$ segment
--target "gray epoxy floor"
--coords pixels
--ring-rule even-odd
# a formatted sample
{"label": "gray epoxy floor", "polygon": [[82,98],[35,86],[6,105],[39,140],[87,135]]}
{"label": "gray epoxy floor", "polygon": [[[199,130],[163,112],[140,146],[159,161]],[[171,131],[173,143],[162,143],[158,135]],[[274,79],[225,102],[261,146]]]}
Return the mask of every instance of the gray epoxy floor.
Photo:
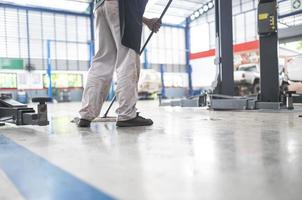
{"label": "gray epoxy floor", "polygon": [[[76,103],[51,105],[50,109],[52,120],[51,125],[47,127],[21,127],[7,126],[0,129],[0,133],[66,171],[118,199],[135,199],[142,200],[173,199],[238,200],[248,199],[279,200],[302,200],[302,118],[297,118],[302,112],[302,107],[298,107],[296,111],[292,112],[287,111],[271,113],[262,111],[254,112],[216,112],[200,109],[158,107],[156,102],[139,102],[138,106],[144,116],[152,117],[155,123],[153,127],[125,128],[116,128],[114,123],[94,123],[90,129],[80,129],[69,122],[81,105]],[[0,168],[0,199],[24,199]]]}

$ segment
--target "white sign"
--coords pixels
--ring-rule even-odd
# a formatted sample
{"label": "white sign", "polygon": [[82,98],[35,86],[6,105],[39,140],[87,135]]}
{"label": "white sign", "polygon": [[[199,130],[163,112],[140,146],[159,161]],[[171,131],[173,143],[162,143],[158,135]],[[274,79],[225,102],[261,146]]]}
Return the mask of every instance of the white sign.
{"label": "white sign", "polygon": [[291,0],[291,6],[293,11],[300,10],[302,10],[302,0]]}
{"label": "white sign", "polygon": [[36,72],[20,72],[22,73],[18,73],[18,79],[17,77],[18,83],[18,89],[43,89],[43,84],[42,73]]}

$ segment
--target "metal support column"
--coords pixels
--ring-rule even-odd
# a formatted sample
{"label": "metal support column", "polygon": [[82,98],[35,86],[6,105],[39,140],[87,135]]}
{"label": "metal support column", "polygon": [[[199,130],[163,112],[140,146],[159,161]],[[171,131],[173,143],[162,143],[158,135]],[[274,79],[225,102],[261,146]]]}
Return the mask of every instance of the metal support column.
{"label": "metal support column", "polygon": [[29,22],[29,13],[27,9],[26,12],[26,21],[27,37],[27,44],[28,60],[28,65],[30,69],[31,63],[31,59],[30,44],[30,37]]}
{"label": "metal support column", "polygon": [[52,73],[51,58],[51,42],[49,39],[47,42],[47,74],[49,79],[48,94],[49,97],[53,97],[52,84]]}
{"label": "metal support column", "polygon": [[260,61],[261,83],[261,89],[260,102],[280,102],[279,95],[280,97],[279,88],[279,71],[278,48],[278,41],[277,4],[277,0],[260,0],[258,8],[258,29],[260,41]]}
{"label": "metal support column", "polygon": [[88,42],[89,48],[89,58],[90,66],[92,64],[94,55],[94,45],[92,41],[90,42]]}
{"label": "metal support column", "polygon": [[95,54],[95,48],[94,50],[95,44],[94,45],[95,40],[95,35],[94,20],[94,13],[93,15],[94,11],[93,13],[94,9],[94,4],[93,2],[89,4],[90,12],[90,27],[91,31],[90,29],[91,35],[91,50],[92,58]]}
{"label": "metal support column", "polygon": [[143,65],[144,69],[149,69],[148,55],[148,51],[147,48],[145,48],[144,53],[144,64]]}
{"label": "metal support column", "polygon": [[233,34],[232,5],[232,1],[220,0],[215,0],[216,32],[216,63],[219,67],[219,72],[218,83],[216,88],[214,92],[220,94],[226,95],[230,95],[230,96],[234,95],[234,65],[233,56],[234,58],[233,51]]}
{"label": "metal support column", "polygon": [[164,69],[164,65],[162,64],[160,64],[160,68],[161,80],[162,88],[161,92],[162,98],[166,98],[166,91],[164,78],[164,74],[165,70]]}
{"label": "metal support column", "polygon": [[190,55],[191,51],[190,40],[190,18],[186,18],[185,35],[185,39],[186,57],[186,64],[188,76],[189,94],[189,96],[192,96],[193,94],[192,75],[192,66],[190,64]]}

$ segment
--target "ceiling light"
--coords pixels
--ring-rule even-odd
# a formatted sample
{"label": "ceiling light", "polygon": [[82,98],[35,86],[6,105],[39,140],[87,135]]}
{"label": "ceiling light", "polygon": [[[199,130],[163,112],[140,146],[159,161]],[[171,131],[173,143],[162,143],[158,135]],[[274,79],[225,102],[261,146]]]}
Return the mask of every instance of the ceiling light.
{"label": "ceiling light", "polygon": [[209,9],[208,5],[207,5],[203,6],[204,13],[205,11],[206,13]]}
{"label": "ceiling light", "polygon": [[215,6],[214,5],[212,1],[207,4],[209,9],[211,9]]}
{"label": "ceiling light", "polygon": [[201,14],[200,15],[204,14],[204,10],[203,9],[199,9],[199,11],[197,11]]}

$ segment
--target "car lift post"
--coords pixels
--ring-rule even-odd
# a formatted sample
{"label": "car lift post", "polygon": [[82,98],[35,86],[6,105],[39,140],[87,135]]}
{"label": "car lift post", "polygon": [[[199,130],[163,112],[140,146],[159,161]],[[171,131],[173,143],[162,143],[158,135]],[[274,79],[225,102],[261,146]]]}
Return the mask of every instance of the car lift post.
{"label": "car lift post", "polygon": [[[227,18],[226,14],[231,15],[231,9],[232,1],[216,0],[216,28],[217,36],[216,63],[219,67],[220,76],[218,80],[218,84],[215,91],[218,95],[214,94],[210,96],[211,102],[210,104],[212,109],[217,110],[235,110],[258,109],[271,109],[276,110],[281,109],[281,102],[279,87],[279,74],[278,53],[278,49],[277,4],[277,0],[259,0],[258,9],[258,31],[260,39],[260,63],[261,85],[261,92],[259,96],[249,97],[233,97],[233,95],[230,91],[234,88],[234,79],[230,80],[233,74],[233,61],[229,60],[225,57],[228,55],[233,59],[233,53],[232,48],[230,48],[232,40],[232,21]],[[223,88],[227,88],[227,90],[223,90]],[[232,74],[228,74],[230,71]],[[227,68],[228,71],[224,70]]]}
{"label": "car lift post", "polygon": [[278,28],[277,17],[278,19],[277,10],[277,0],[260,0],[258,7],[258,29],[260,44],[260,68],[261,80],[260,78],[261,90],[260,97],[259,101],[264,103],[273,109],[280,104],[279,78],[279,71],[278,48]]}
{"label": "car lift post", "polygon": [[218,65],[219,73],[217,82],[217,86],[214,92],[218,94],[234,96],[234,70],[233,65],[234,67],[233,54],[233,30],[232,5],[232,1],[220,0],[215,0],[215,12],[216,34],[216,55],[215,64]]}

